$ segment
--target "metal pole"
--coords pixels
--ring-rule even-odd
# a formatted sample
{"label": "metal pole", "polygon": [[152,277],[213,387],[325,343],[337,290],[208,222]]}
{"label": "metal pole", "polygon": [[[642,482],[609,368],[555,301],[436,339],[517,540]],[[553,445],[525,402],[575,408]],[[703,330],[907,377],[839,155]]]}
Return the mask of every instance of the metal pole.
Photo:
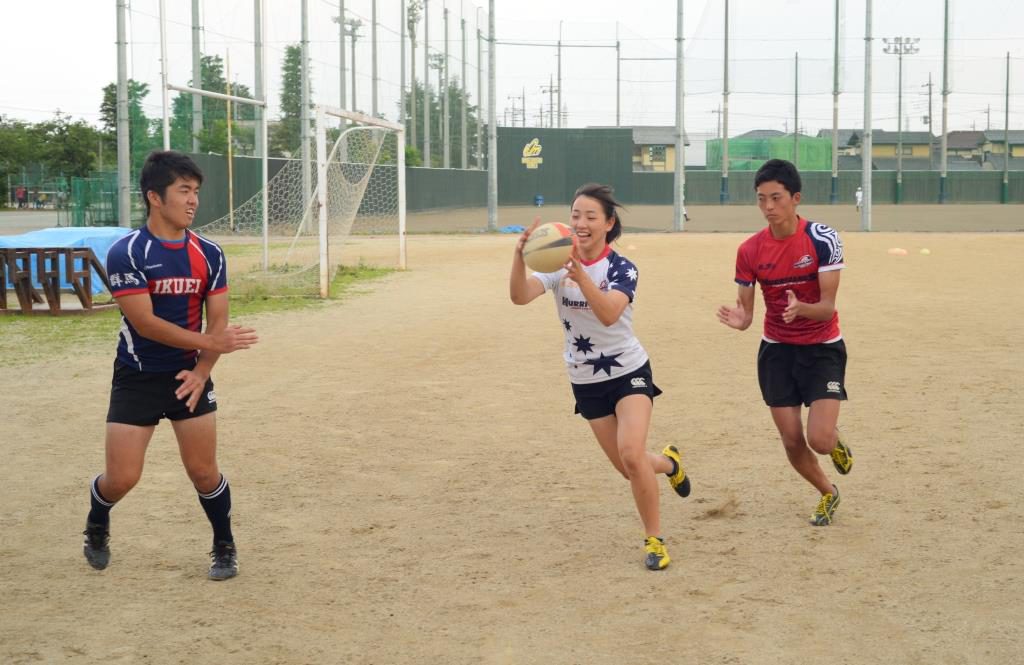
{"label": "metal pole", "polygon": [[467,137],[467,111],[468,95],[466,79],[466,22],[462,10],[461,2],[460,4],[461,38],[462,38],[461,51],[461,99],[460,103],[461,111],[460,125],[461,169],[467,169],[468,152]]}
{"label": "metal pole", "polygon": [[[410,91],[409,120],[408,124],[411,134],[407,137],[410,145],[417,149],[418,145],[417,112],[416,60],[415,20],[409,26],[411,54],[410,52],[410,76],[411,82]],[[405,0],[399,0],[404,6]]]}
{"label": "metal pole", "polygon": [[350,33],[350,47],[351,51],[350,55],[352,76],[351,74],[351,99],[352,111],[358,110],[357,93],[356,60],[356,44],[358,35],[356,30],[361,26],[361,21],[354,19],[349,23]]}
{"label": "metal pole", "polygon": [[729,136],[728,125],[729,77],[728,73],[729,67],[728,53],[729,33],[728,25],[729,9],[729,0],[725,0],[724,6],[725,10],[724,53],[723,98],[722,120],[723,126],[721,179],[720,204],[724,204],[729,202],[728,178],[729,174]]}
{"label": "metal pole", "polygon": [[684,231],[686,218],[685,201],[685,142],[684,109],[685,92],[684,81],[684,59],[683,0],[677,0],[676,69],[676,106],[674,138],[675,142],[674,176],[673,193],[673,231]]}
{"label": "metal pole", "polygon": [[[261,110],[259,125],[259,132],[262,144],[264,148],[260,154],[261,160],[261,178],[262,186],[261,191],[262,217],[263,259],[263,268],[265,272],[269,267],[269,201],[268,178],[268,121],[266,105],[267,97],[267,76],[266,67],[261,67],[259,71],[259,85],[262,92],[262,99],[264,106]],[[267,20],[260,20],[260,32],[259,60],[261,63],[266,61],[266,38]],[[266,17],[266,0],[260,0],[261,17]]]}
{"label": "metal pole", "polygon": [[615,44],[616,58],[616,120],[615,124],[617,128],[620,126],[621,92],[621,51],[618,30],[618,22],[616,22],[616,40]]}
{"label": "metal pole", "polygon": [[477,87],[478,107],[476,117],[476,163],[478,169],[483,169],[482,134],[483,120],[482,114],[483,108],[482,67],[482,33],[479,26],[479,8],[478,6],[476,23],[477,31]]}
{"label": "metal pole", "polygon": [[488,111],[489,115],[488,134],[488,230],[494,232],[498,229],[497,150],[496,93],[496,48],[495,25],[495,0],[489,0],[488,15],[489,32],[488,49]]}
{"label": "metal pole", "polygon": [[[400,8],[400,93],[399,123],[405,125],[406,121],[406,96],[405,92],[406,88],[406,23],[405,0],[399,0]],[[406,136],[404,130],[401,137],[402,141],[399,146],[404,149]]]}
{"label": "metal pole", "polygon": [[872,185],[872,138],[872,110],[871,106],[872,92],[872,0],[866,0],[865,55],[864,112],[864,126],[862,144],[862,180],[863,202],[861,210],[861,231],[871,231]]}
{"label": "metal pole", "polygon": [[557,115],[557,127],[562,128],[562,20],[559,23],[559,36],[557,48],[557,100],[558,104]]}
{"label": "metal pole", "polygon": [[372,93],[371,113],[374,117],[378,117],[378,73],[377,50],[377,4],[376,0],[372,0],[371,5],[371,86]]}
{"label": "metal pole", "polygon": [[[201,59],[200,48],[200,36],[201,30],[200,21],[199,0],[192,0],[191,14],[192,30],[192,87],[202,89]],[[202,95],[192,94],[192,153],[199,153],[199,136],[203,130],[202,103]]]}
{"label": "metal pole", "polygon": [[943,58],[942,110],[942,133],[940,145],[940,172],[939,203],[947,203],[947,154],[948,144],[947,140],[948,120],[949,72],[949,0],[944,0]]}
{"label": "metal pole", "polygon": [[318,106],[316,112],[317,173],[317,186],[316,191],[318,215],[319,265],[320,298],[328,298],[330,293],[330,270],[327,228],[327,203],[326,196],[327,184],[326,180],[327,160],[325,117],[323,106]]}
{"label": "metal pole", "polygon": [[840,15],[839,0],[835,0],[834,7],[834,52],[833,75],[833,117],[832,144],[832,168],[830,198],[830,204],[835,204],[838,199],[838,126],[839,94],[839,78],[838,74],[839,60],[839,27]]}
{"label": "metal pole", "polygon": [[449,10],[444,6],[443,13],[444,37],[444,56],[442,66],[442,80],[440,93],[442,97],[443,121],[442,131],[443,143],[443,167],[446,169],[450,168],[450,113],[449,74],[448,70],[449,62]]}
{"label": "metal pole", "polygon": [[168,68],[166,44],[166,25],[165,0],[160,0],[159,5],[160,40],[161,68],[161,84],[162,118],[163,150],[170,150],[169,109],[169,94],[167,86],[168,80]]}
{"label": "metal pole", "polygon": [[[407,247],[406,188],[406,171],[405,152],[402,148],[397,153],[397,177],[398,199],[399,229],[399,268],[404,271],[407,267]],[[398,145],[402,146],[407,143],[404,129],[398,132]]]}
{"label": "metal pole", "polygon": [[339,15],[337,19],[339,26],[339,100],[341,109],[347,109],[346,94],[347,94],[346,71],[346,60],[347,56],[345,39],[346,35],[345,24],[345,4],[344,0],[339,0]]}
{"label": "metal pole", "polygon": [[1010,101],[1009,97],[1010,83],[1010,53],[1007,51],[1006,60],[1006,77],[1004,119],[1004,166],[1002,183],[1001,200],[1003,204],[1009,203],[1009,162],[1012,155],[1009,140],[1009,105]]}
{"label": "metal pole", "polygon": [[902,197],[902,158],[903,154],[902,145],[902,68],[903,48],[899,38],[897,38],[897,46],[899,50],[898,57],[898,102],[897,125],[897,174],[895,203],[900,204]]}
{"label": "metal pole", "polygon": [[[233,232],[235,230],[234,221],[233,188],[233,168],[232,113],[233,107],[232,102],[229,98],[226,102],[226,126],[227,148],[227,179],[229,229]],[[228,96],[232,95],[231,86],[230,51],[226,52],[225,72],[226,76],[225,91]]]}
{"label": "metal pole", "polygon": [[[263,79],[264,59],[264,46],[262,25],[263,23],[262,0],[254,0],[254,50],[255,72],[255,98],[265,101],[265,84]],[[255,156],[262,157],[266,149],[263,133],[258,129],[255,134]],[[262,126],[263,118],[267,115],[264,107],[254,106],[255,118],[258,128]],[[267,183],[263,180],[264,189]]]}
{"label": "metal pole", "polygon": [[117,137],[118,221],[120,227],[131,228],[131,199],[130,184],[131,180],[129,110],[128,97],[127,62],[126,22],[127,0],[117,0],[117,110],[116,115]]}
{"label": "metal pole", "polygon": [[423,53],[424,51],[424,74],[423,81],[424,92],[423,115],[424,135],[423,166],[428,168],[432,167],[431,152],[430,109],[431,105],[429,87],[429,0],[423,0],[424,26]]}
{"label": "metal pole", "polygon": [[799,106],[799,56],[796,52],[795,57],[794,84],[794,158],[793,163],[795,167],[799,168],[799,115],[798,110]]}
{"label": "metal pole", "polygon": [[300,79],[301,94],[300,109],[300,126],[302,173],[302,199],[304,207],[309,205],[311,189],[311,147],[309,107],[310,101],[309,74],[308,27],[308,0],[301,0],[301,12]]}

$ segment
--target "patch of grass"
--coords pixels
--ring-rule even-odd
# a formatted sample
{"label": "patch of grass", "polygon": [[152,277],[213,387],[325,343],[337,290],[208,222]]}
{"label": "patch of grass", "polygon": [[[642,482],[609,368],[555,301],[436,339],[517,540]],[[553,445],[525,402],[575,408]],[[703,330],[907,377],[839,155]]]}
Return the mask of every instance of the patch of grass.
{"label": "patch of grass", "polygon": [[[116,308],[91,314],[53,317],[44,315],[0,315],[0,364],[8,368],[21,366],[53,358],[86,353],[100,353],[112,356],[120,327],[120,312]],[[394,269],[369,266],[361,262],[355,266],[344,266],[339,268],[331,287],[331,298],[327,302],[315,296],[318,274],[316,270],[307,271],[298,282],[290,282],[289,293],[280,294],[285,290],[277,287],[273,293],[267,284],[234,279],[230,283],[230,304],[232,320],[254,315],[324,306],[357,294],[359,286],[392,273]],[[299,283],[308,279],[309,284]],[[243,288],[236,288],[240,281]]]}

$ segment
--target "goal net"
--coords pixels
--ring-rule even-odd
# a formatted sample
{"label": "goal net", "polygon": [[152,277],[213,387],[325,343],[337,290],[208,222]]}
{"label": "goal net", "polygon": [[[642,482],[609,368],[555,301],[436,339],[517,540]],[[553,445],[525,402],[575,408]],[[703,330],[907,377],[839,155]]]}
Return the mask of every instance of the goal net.
{"label": "goal net", "polygon": [[246,292],[273,295],[311,294],[327,297],[339,266],[359,264],[405,268],[404,138],[402,125],[329,107],[318,107],[309,159],[288,159],[262,190],[223,217],[198,230],[223,244],[230,258],[232,286]]}

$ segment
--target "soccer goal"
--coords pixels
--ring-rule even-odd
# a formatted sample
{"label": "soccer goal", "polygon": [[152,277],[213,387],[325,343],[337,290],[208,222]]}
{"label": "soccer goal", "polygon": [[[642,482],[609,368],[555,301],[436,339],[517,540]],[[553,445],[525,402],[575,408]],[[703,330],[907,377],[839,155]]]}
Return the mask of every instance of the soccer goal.
{"label": "soccer goal", "polygon": [[[309,151],[309,159],[288,159],[267,183],[266,187],[226,215],[199,230],[225,245],[244,245],[228,252],[242,260],[233,260],[232,283],[250,291],[259,289],[270,295],[315,294],[328,298],[331,284],[340,265],[362,263],[406,269],[406,245],[404,128],[399,124],[353,112],[322,106],[316,108],[314,140]],[[262,261],[255,260],[260,251],[250,242],[262,238]]]}

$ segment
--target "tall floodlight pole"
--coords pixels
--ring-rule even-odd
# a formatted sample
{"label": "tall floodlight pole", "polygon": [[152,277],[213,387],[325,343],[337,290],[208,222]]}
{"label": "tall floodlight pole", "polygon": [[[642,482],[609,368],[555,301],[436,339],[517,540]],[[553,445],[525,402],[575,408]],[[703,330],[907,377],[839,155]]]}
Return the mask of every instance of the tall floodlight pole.
{"label": "tall floodlight pole", "polygon": [[[409,144],[414,147],[418,147],[417,112],[416,57],[416,26],[419,21],[423,3],[418,0],[411,0],[408,7],[407,20],[407,27],[409,32],[411,52],[410,63],[410,73],[411,77],[409,122],[411,133]],[[404,5],[405,0],[400,0]]]}
{"label": "tall floodlight pole", "polygon": [[467,169],[468,152],[467,137],[467,111],[468,95],[466,79],[467,70],[466,61],[466,21],[464,17],[462,5],[460,4],[461,40],[461,103],[460,134],[461,158],[460,169]]}
{"label": "tall floodlight pole", "polygon": [[443,150],[443,168],[450,168],[450,122],[449,67],[449,11],[445,5],[443,13],[444,38],[443,43],[444,49],[442,65],[442,80],[439,93],[441,94],[443,122],[442,128]]}
{"label": "tall floodlight pole", "polygon": [[865,55],[864,112],[864,123],[862,145],[862,181],[863,203],[861,210],[861,231],[871,231],[871,222],[873,166],[872,144],[873,140],[872,129],[872,78],[871,74],[872,64],[872,0],[866,0]]}
{"label": "tall floodlight pole", "polygon": [[947,185],[948,116],[949,72],[949,0],[944,0],[943,54],[942,112],[942,133],[940,145],[940,172],[939,203],[946,203],[948,198]]}
{"label": "tall floodlight pole", "polygon": [[1001,202],[1005,204],[1009,203],[1009,164],[1012,153],[1010,148],[1009,137],[1009,118],[1010,88],[1010,53],[1007,51],[1006,60],[1006,77],[1004,119],[1004,165],[1001,195]]}
{"label": "tall floodlight pole", "polygon": [[261,64],[257,81],[258,89],[262,92],[256,96],[265,103],[260,109],[258,132],[262,149],[260,153],[261,163],[261,205],[263,252],[263,262],[262,266],[264,271],[269,270],[269,219],[268,160],[268,117],[266,105],[267,97],[267,74],[266,67],[261,65],[266,62],[266,37],[267,23],[266,0],[258,0],[261,19],[259,23],[259,51],[257,59]]}
{"label": "tall floodlight pole", "polygon": [[616,22],[616,39],[615,43],[616,59],[616,120],[615,124],[617,128],[620,126],[621,91],[621,47],[619,37],[619,29],[618,22]]}
{"label": "tall floodlight pole", "polygon": [[728,179],[729,175],[729,140],[728,121],[729,115],[728,111],[729,95],[729,57],[728,53],[729,47],[729,0],[725,0],[724,4],[725,14],[724,47],[723,100],[722,117],[723,129],[720,204],[729,203]]}
{"label": "tall floodlight pole", "polygon": [[838,199],[838,126],[839,96],[839,32],[840,13],[839,0],[835,0],[834,7],[834,40],[833,79],[833,102],[832,151],[832,167],[830,197],[830,204],[835,204]]}
{"label": "tall floodlight pole", "polygon": [[482,134],[483,120],[482,114],[483,106],[482,69],[482,32],[480,28],[479,15],[480,7],[477,7],[476,20],[477,44],[477,91],[478,105],[476,117],[476,163],[478,169],[483,169]]}
{"label": "tall floodlight pole", "polygon": [[127,0],[117,0],[117,91],[116,95],[117,161],[118,223],[120,227],[131,228],[131,199],[130,184],[131,178],[128,92],[126,24]]}
{"label": "tall floodlight pole", "polygon": [[[406,15],[405,0],[399,0],[400,8],[400,16],[399,20],[400,28],[400,86],[399,123],[404,126],[406,122],[406,97],[405,95],[406,85]],[[402,149],[407,139],[407,132],[402,132],[403,144]]]}
{"label": "tall floodlight pole", "polygon": [[557,127],[562,128],[562,40],[562,20],[559,23],[559,35],[557,47],[557,100],[558,104],[557,121]]}
{"label": "tall floodlight pole", "polygon": [[358,38],[358,31],[362,24],[362,20],[355,18],[351,18],[346,20],[346,25],[348,29],[347,34],[350,39],[351,79],[351,100],[352,110],[358,111],[357,92],[356,61],[356,46]]}
{"label": "tall floodlight pole", "polygon": [[339,108],[344,110],[347,109],[346,94],[347,87],[346,80],[346,49],[345,38],[346,34],[345,19],[345,4],[344,0],[339,0],[338,7],[339,14],[331,20],[339,25]]}
{"label": "tall floodlight pole", "polygon": [[159,21],[161,65],[161,85],[163,150],[170,150],[169,108],[168,69],[166,42],[166,23],[165,0],[160,0],[159,5]]}
{"label": "tall floodlight pole", "polygon": [[[191,14],[192,24],[192,87],[202,89],[201,60],[200,38],[201,32],[199,4],[199,0],[192,0]],[[199,137],[203,129],[202,112],[202,96],[198,94],[192,94],[192,153],[199,153]]]}
{"label": "tall floodlight pole", "polygon": [[423,81],[424,92],[423,115],[424,136],[423,165],[428,168],[432,166],[431,151],[430,109],[431,105],[429,89],[429,72],[430,66],[429,43],[429,0],[423,0],[424,28],[423,50],[424,54],[424,72]]}
{"label": "tall floodlight pole", "polygon": [[300,129],[302,168],[303,206],[308,205],[311,191],[311,182],[312,178],[310,161],[311,157],[310,112],[309,61],[308,26],[308,0],[301,0],[301,11],[300,78],[301,97],[300,108]]}
{"label": "tall floodlight pole", "polygon": [[883,38],[884,48],[883,53],[896,55],[898,59],[898,102],[897,125],[897,173],[895,203],[900,204],[902,200],[902,159],[903,155],[902,142],[902,129],[903,125],[902,108],[902,61],[904,55],[912,55],[919,51],[918,44],[920,40],[918,38],[896,37],[894,38]]}
{"label": "tall floodlight pole", "polygon": [[376,0],[372,0],[371,5],[371,87],[372,94],[371,107],[371,115],[378,118],[378,78],[377,45],[377,4]]}
{"label": "tall floodlight pole", "polygon": [[495,25],[495,0],[489,0],[488,13],[489,36],[488,43],[488,191],[487,199],[488,203],[488,231],[497,231],[498,213],[497,206],[498,202],[497,179],[497,133],[496,110],[496,48]]}
{"label": "tall floodlight pole", "polygon": [[683,8],[684,0],[677,0],[676,69],[676,101],[675,128],[674,134],[675,146],[673,199],[673,228],[676,232],[685,230],[685,160],[684,156],[685,144],[684,109],[685,92],[684,79],[684,51]]}
{"label": "tall floodlight pole", "polygon": [[796,52],[794,64],[795,65],[794,76],[794,158],[793,163],[795,167],[799,167],[799,74],[799,56]]}
{"label": "tall floodlight pole", "polygon": [[[263,78],[264,62],[264,48],[263,31],[264,15],[262,10],[263,0],[254,0],[254,51],[255,73],[255,98],[265,101],[265,83]],[[255,133],[255,156],[262,157],[266,150],[266,145],[261,127],[266,114],[265,107],[255,105],[254,110],[257,129]],[[265,186],[265,178],[261,183]]]}

